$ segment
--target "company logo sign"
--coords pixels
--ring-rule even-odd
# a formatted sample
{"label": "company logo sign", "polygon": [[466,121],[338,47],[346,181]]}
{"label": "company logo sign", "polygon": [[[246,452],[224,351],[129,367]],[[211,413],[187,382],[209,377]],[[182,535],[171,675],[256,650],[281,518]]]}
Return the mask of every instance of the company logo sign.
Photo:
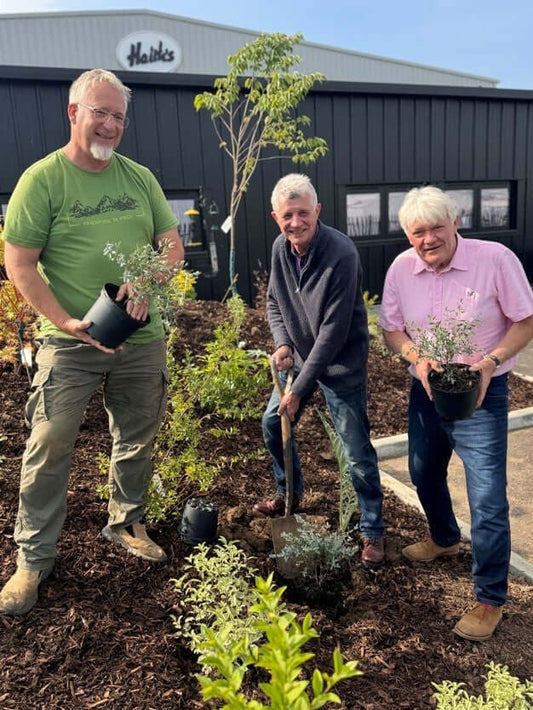
{"label": "company logo sign", "polygon": [[160,32],[146,31],[133,33],[121,39],[117,46],[116,55],[119,62],[125,69],[133,71],[166,72],[174,71],[180,65],[182,58],[182,49],[176,40]]}

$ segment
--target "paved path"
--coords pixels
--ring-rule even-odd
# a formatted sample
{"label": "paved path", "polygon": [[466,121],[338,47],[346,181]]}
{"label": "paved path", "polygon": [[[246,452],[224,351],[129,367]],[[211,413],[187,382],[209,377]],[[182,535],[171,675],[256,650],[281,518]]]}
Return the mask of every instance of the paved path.
{"label": "paved path", "polygon": [[[508,496],[510,507],[510,514],[513,551],[533,565],[533,427],[509,432],[508,445]],[[461,460],[454,453],[449,468],[449,486],[456,516],[469,526],[470,516],[466,494],[464,470]],[[407,457],[402,457],[380,460],[380,469],[402,483],[414,491],[409,475]]]}

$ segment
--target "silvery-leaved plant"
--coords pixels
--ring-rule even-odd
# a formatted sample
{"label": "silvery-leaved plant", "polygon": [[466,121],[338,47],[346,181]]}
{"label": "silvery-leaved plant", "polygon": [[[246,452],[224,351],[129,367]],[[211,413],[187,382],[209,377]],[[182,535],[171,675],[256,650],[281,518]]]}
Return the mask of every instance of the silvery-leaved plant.
{"label": "silvery-leaved plant", "polygon": [[163,240],[157,250],[149,244],[136,247],[130,254],[126,254],[120,250],[121,244],[108,242],[104,248],[104,255],[121,268],[123,283],[131,283],[132,291],[130,298],[134,303],[153,297],[161,299],[165,298],[171,280],[184,265],[183,260],[171,265],[168,260],[168,254],[171,246],[170,242]]}
{"label": "silvery-leaved plant", "polygon": [[411,337],[415,344],[419,359],[431,359],[440,362],[443,368],[443,378],[453,383],[455,376],[452,364],[459,361],[458,358],[471,355],[477,350],[472,335],[479,324],[479,319],[467,319],[461,301],[455,310],[446,309],[445,316],[441,319],[431,316],[427,327],[423,328],[414,326],[411,321],[406,324]]}

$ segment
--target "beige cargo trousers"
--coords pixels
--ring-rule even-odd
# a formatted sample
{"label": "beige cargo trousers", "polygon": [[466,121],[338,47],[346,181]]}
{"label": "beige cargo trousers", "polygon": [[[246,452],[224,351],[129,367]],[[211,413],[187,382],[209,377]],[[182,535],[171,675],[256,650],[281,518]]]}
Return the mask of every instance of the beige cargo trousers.
{"label": "beige cargo trousers", "polygon": [[76,340],[58,337],[44,337],[36,359],[38,367],[26,407],[26,422],[31,431],[23,458],[17,519],[14,538],[19,548],[17,565],[33,570],[50,569],[54,562],[58,538],[65,519],[67,494],[72,454],[86,406],[99,385],[103,383],[104,405],[108,415],[112,446],[109,480],[108,525],[119,528],[139,521],[143,515],[143,499],[152,473],[151,460],[152,445],[165,411],[167,391],[166,356],[165,342],[161,340],[145,344],[124,344],[121,351],[109,354]]}

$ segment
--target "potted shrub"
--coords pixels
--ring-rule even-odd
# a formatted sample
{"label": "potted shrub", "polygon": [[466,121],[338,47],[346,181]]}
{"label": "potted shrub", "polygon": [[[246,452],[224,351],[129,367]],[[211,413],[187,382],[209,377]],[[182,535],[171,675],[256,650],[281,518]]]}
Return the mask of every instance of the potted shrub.
{"label": "potted shrub", "polygon": [[103,254],[122,268],[122,283],[130,282],[133,286],[131,295],[119,302],[115,300],[120,286],[110,283],[105,283],[97,300],[83,318],[93,322],[86,332],[108,348],[116,348],[138,329],[147,325],[150,321],[150,315],[144,321],[135,319],[127,313],[126,307],[129,300],[138,301],[152,297],[162,299],[168,287],[169,280],[183,265],[183,261],[171,266],[167,260],[169,244],[164,242],[157,251],[149,244],[138,247],[127,256],[119,250],[120,244],[107,243]]}
{"label": "potted shrub", "polygon": [[468,418],[474,412],[480,378],[480,372],[470,372],[470,365],[459,360],[473,354],[476,349],[472,339],[473,333],[478,324],[478,320],[466,320],[460,303],[454,313],[448,310],[445,318],[441,320],[431,317],[427,328],[409,328],[419,353],[419,357],[439,361],[442,366],[442,373],[433,370],[429,373],[428,380],[437,412],[443,419],[452,420]]}

